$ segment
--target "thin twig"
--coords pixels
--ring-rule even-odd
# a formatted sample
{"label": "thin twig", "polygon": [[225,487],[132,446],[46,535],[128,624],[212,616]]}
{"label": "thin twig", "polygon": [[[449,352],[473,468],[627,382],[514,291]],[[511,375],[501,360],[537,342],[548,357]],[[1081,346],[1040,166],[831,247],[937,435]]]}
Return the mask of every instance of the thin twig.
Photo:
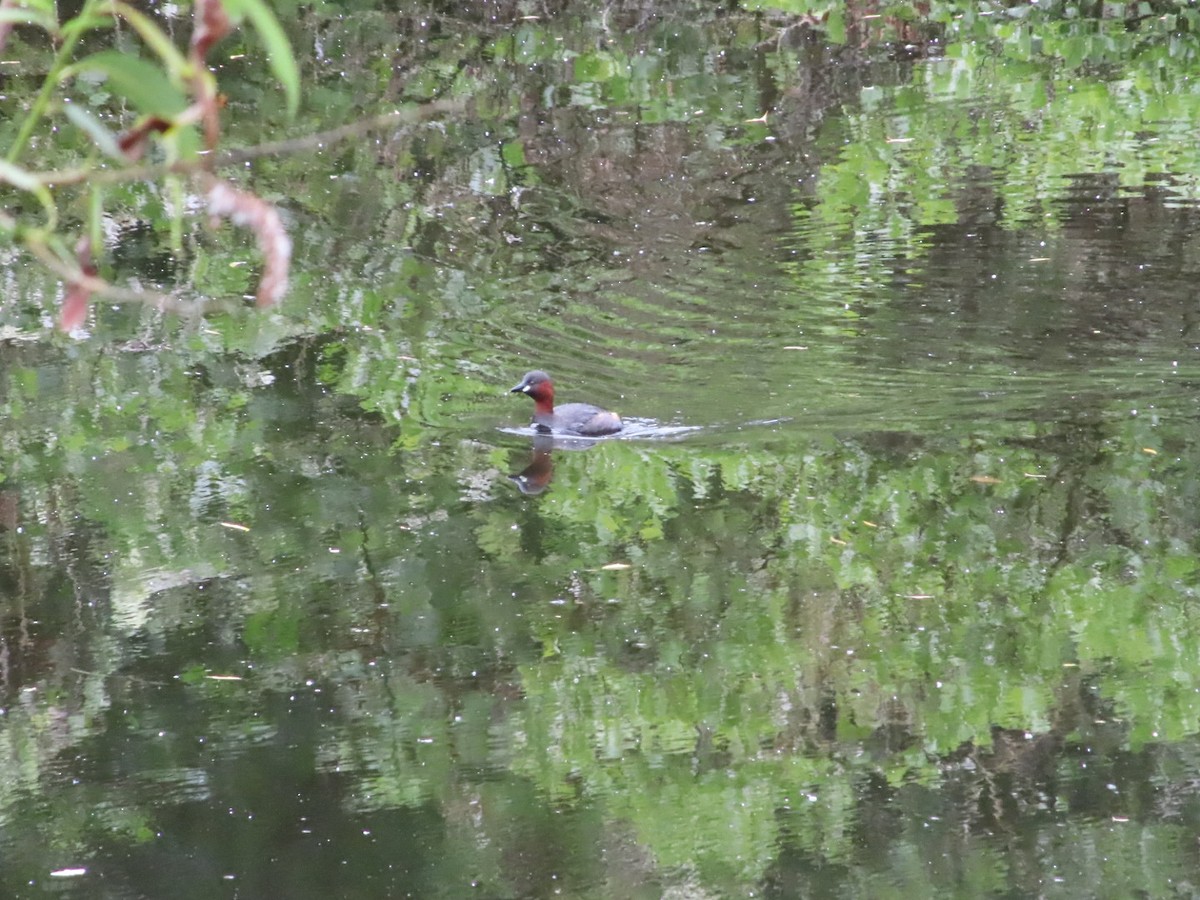
{"label": "thin twig", "polygon": [[[19,127],[18,132],[9,149],[6,160],[15,164],[26,147],[38,122],[44,117],[49,107],[53,91],[57,88],[60,74],[67,65],[75,46],[83,35],[83,29],[78,27],[65,29],[60,44],[40,89]],[[92,4],[86,0],[76,19],[81,22],[92,13]]]}
{"label": "thin twig", "polygon": [[[7,39],[12,29],[13,25],[12,21],[0,21],[0,53],[2,53],[7,42]],[[16,8],[16,0],[0,0],[0,11]]]}
{"label": "thin twig", "polygon": [[79,285],[94,295],[123,302],[135,302],[155,305],[164,310],[182,311],[192,307],[176,296],[146,289],[132,290],[119,287],[99,277],[86,275],[79,267],[64,260],[56,254],[42,241],[28,240],[23,247],[34,255],[44,266],[68,284]]}
{"label": "thin twig", "polygon": [[87,182],[108,184],[155,180],[169,174],[188,175],[241,164],[259,158],[311,151],[377,130],[399,124],[415,124],[446,112],[460,112],[466,107],[462,100],[438,100],[415,107],[407,107],[322,132],[213,154],[202,153],[199,159],[171,163],[102,170],[81,168],[30,174],[49,187]]}

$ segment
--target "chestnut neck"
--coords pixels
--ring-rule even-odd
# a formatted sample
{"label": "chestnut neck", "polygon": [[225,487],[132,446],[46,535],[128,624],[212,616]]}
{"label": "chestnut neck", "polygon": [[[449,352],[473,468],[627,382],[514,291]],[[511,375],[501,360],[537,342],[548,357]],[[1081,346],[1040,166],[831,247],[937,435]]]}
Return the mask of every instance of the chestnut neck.
{"label": "chestnut neck", "polygon": [[552,415],[554,411],[554,389],[551,381],[544,381],[533,386],[528,393],[535,403],[535,411],[540,414]]}

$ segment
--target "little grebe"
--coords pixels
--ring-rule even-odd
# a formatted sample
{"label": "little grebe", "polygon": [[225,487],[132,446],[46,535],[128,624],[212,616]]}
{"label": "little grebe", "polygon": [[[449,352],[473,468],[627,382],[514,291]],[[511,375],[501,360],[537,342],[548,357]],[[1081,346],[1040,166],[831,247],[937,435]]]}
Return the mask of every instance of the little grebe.
{"label": "little grebe", "polygon": [[553,383],[545,372],[537,370],[526,373],[521,382],[513,388],[510,392],[527,394],[536,402],[532,424],[539,433],[562,434],[594,437],[618,433],[622,428],[622,421],[616,413],[586,403],[568,403],[555,408]]}

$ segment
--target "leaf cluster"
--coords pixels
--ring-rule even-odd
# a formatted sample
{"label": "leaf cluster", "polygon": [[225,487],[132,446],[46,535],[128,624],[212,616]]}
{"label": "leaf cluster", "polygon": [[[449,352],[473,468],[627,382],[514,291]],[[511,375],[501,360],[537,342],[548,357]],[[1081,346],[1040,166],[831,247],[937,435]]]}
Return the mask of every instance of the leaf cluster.
{"label": "leaf cluster", "polygon": [[[13,133],[0,133],[5,157],[0,162],[0,182],[16,194],[0,215],[0,232],[29,252],[68,285],[59,324],[67,331],[83,323],[89,298],[95,294],[170,303],[169,298],[147,292],[123,290],[98,277],[109,188],[124,183],[164,186],[172,201],[173,234],[178,236],[187,206],[185,182],[200,190],[210,213],[254,230],[266,264],[258,298],[262,305],[278,302],[285,288],[290,245],[276,211],[249,192],[219,182],[211,172],[211,155],[221,145],[220,92],[206,58],[214,45],[244,20],[250,23],[263,44],[270,67],[286,91],[288,111],[294,113],[299,101],[299,73],[288,41],[270,7],[261,0],[198,0],[193,8],[193,32],[185,52],[151,16],[120,0],[87,0],[75,15],[59,20],[56,5],[38,0],[0,6],[0,49],[15,37],[14,27],[40,30],[55,47],[38,90]],[[59,136],[64,121],[67,129],[85,137],[84,152],[74,155],[63,152],[73,141]],[[21,163],[35,146],[42,161],[66,161],[65,168],[47,169]],[[22,194],[30,197],[42,214],[39,223],[22,213]],[[77,227],[69,228],[60,209],[66,204]],[[153,165],[139,165],[149,151],[157,158]]]}

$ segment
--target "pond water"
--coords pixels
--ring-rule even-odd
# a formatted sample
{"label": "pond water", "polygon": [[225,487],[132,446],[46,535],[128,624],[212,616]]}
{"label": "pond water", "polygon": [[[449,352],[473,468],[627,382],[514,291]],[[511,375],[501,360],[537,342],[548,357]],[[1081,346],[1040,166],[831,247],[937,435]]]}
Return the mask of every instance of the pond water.
{"label": "pond water", "polygon": [[[248,181],[284,208],[296,243],[292,292],[279,310],[180,315],[100,304],[73,337],[51,335],[56,284],[20,257],[6,257],[0,369],[0,886],[8,897],[789,897],[1193,895],[1200,880],[1200,560],[1200,344],[1195,51],[1119,26],[1108,39],[1146,42],[1089,66],[1071,56],[1093,31],[1013,20],[987,42],[961,23],[930,44],[830,44],[793,23],[678,5],[658,17],[481,19],[362,11],[288,23],[309,75],[299,134],[436,96],[460,101],[449,113],[249,167]],[[176,253],[159,206],[132,188],[110,234],[109,276],[221,298],[254,292],[255,249],[244,233],[194,231]],[[530,401],[507,390],[535,366],[554,375],[560,401],[586,400],[620,411],[631,427],[617,439],[545,442],[529,430]],[[228,139],[251,144],[284,128],[268,76],[230,52]]]}

